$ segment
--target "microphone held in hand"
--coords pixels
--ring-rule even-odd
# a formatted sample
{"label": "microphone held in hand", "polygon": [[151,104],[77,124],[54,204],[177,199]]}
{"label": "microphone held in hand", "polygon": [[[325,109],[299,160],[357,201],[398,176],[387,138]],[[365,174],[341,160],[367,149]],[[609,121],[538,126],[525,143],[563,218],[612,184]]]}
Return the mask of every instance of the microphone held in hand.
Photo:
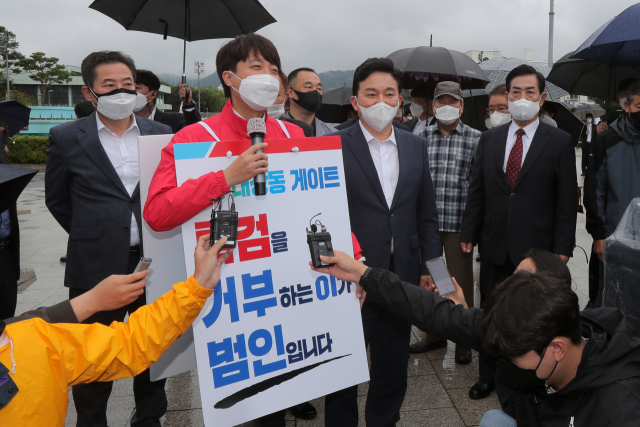
{"label": "microphone held in hand", "polygon": [[[265,122],[263,118],[252,118],[248,120],[247,131],[248,136],[250,136],[252,145],[260,144],[264,142],[264,136],[267,134]],[[261,173],[254,177],[254,183],[255,195],[266,195],[265,173]],[[263,149],[260,149],[255,152],[263,153]]]}

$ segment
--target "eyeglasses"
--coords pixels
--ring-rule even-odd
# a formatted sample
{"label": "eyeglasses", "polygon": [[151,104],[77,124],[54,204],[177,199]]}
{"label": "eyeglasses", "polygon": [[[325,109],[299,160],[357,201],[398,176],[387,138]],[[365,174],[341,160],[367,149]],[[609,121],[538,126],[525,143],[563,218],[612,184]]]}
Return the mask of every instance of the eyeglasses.
{"label": "eyeglasses", "polygon": [[498,106],[497,110],[492,107],[487,108],[485,111],[486,114],[491,114],[497,111],[501,113],[507,113],[508,111],[508,107],[506,106]]}

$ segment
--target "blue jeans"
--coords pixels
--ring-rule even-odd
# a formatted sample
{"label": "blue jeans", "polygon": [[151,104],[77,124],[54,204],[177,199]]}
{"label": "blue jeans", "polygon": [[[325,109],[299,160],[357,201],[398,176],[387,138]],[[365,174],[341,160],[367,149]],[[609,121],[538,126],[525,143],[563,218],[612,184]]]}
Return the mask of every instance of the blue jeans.
{"label": "blue jeans", "polygon": [[501,410],[490,410],[484,414],[480,422],[479,427],[517,427],[516,420]]}

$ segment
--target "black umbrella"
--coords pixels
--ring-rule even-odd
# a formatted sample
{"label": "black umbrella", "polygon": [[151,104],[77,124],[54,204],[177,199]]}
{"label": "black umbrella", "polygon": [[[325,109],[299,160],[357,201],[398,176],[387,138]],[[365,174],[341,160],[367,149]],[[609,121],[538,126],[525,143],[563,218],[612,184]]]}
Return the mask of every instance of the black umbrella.
{"label": "black umbrella", "polygon": [[15,203],[24,189],[30,181],[38,172],[37,170],[15,166],[0,164],[0,198],[5,201],[12,203]]}
{"label": "black umbrella", "polygon": [[618,92],[618,84],[623,80],[627,78],[640,78],[640,65],[609,66],[601,62],[574,58],[571,58],[572,52],[564,56],[557,62],[553,66],[551,71],[547,77],[547,80],[570,93],[576,95],[581,95],[616,100],[616,95]]}
{"label": "black umbrella", "polygon": [[349,111],[352,109],[350,99],[352,95],[352,87],[343,86],[324,92],[322,99],[322,104],[316,115],[320,120],[329,123],[342,123],[348,120],[347,116]]}
{"label": "black umbrella", "polygon": [[13,136],[23,128],[29,126],[29,118],[31,109],[27,107],[15,100],[0,101],[0,119],[7,125],[9,136]]}
{"label": "black umbrella", "polygon": [[584,124],[581,119],[571,112],[570,107],[565,102],[559,101],[554,101],[546,100],[543,105],[544,109],[549,112],[553,111],[554,113],[553,119],[557,124],[559,129],[563,130],[571,134],[574,139],[574,145],[577,145],[578,141],[579,141]]}
{"label": "black umbrella", "polygon": [[186,42],[209,39],[232,38],[238,35],[254,32],[267,25],[276,21],[257,0],[95,0],[89,7],[102,13],[115,20],[127,30],[139,31],[164,35],[164,40],[169,36],[184,40],[183,65],[183,83],[186,83]]}
{"label": "black umbrella", "polygon": [[464,102],[464,109],[460,120],[465,124],[480,131],[484,131],[487,130],[485,123],[485,113],[488,107],[489,101],[488,92],[483,89],[475,89],[471,90],[466,90],[462,91]]}
{"label": "black umbrella", "polygon": [[403,72],[403,87],[413,88],[426,84],[434,86],[440,81],[457,81],[463,89],[483,89],[489,82],[489,77],[472,59],[463,53],[440,47],[421,46],[419,47],[402,49],[392,53],[387,58],[391,59],[396,67]]}

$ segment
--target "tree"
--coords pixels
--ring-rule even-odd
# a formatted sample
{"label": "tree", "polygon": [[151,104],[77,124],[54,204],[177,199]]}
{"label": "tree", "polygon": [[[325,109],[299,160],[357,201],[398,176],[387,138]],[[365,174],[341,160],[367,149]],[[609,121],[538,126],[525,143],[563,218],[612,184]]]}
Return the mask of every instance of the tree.
{"label": "tree", "polygon": [[[0,99],[6,99],[6,81],[7,77],[5,59],[5,48],[8,49],[7,57],[9,68],[13,68],[14,64],[19,60],[25,57],[19,52],[17,50],[19,43],[15,41],[15,34],[4,27],[0,25],[0,94],[4,94],[4,97],[0,97]],[[5,46],[5,42],[1,41],[7,38],[14,39]],[[12,83],[10,77],[10,84]]]}
{"label": "tree", "polygon": [[54,57],[46,57],[44,52],[35,52],[28,58],[23,58],[18,61],[17,66],[24,72],[28,72],[31,74],[30,78],[40,83],[42,87],[41,103],[45,100],[45,95],[50,84],[57,84],[68,83],[72,80],[70,76],[70,72],[66,71],[64,66],[57,63],[59,59]]}

